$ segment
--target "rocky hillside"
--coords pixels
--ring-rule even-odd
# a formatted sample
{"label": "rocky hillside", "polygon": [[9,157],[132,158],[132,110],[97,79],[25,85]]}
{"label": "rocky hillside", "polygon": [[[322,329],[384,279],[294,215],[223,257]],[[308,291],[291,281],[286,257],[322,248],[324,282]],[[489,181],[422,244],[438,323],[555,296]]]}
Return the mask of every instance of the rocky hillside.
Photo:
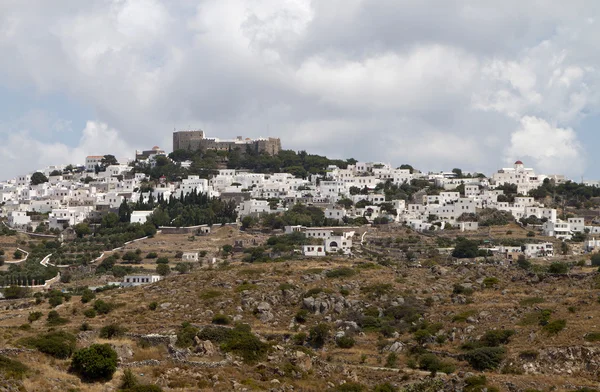
{"label": "rocky hillside", "polygon": [[[196,266],[188,273],[172,274],[159,283],[135,288],[107,290],[96,294],[76,290],[73,296],[53,293],[44,297],[1,301],[0,389],[10,391],[112,391],[121,389],[124,378],[134,377],[138,384],[155,385],[165,391],[230,390],[315,391],[473,391],[494,390],[519,391],[548,390],[567,391],[598,387],[600,341],[600,277],[592,267],[574,267],[566,274],[492,264],[445,265],[437,261],[425,267],[409,267],[407,262],[368,256],[364,258],[328,257],[320,259],[297,258],[276,263],[243,263],[244,253],[227,256],[227,262],[212,268]],[[95,344],[108,344],[117,354],[117,371],[109,378],[88,382],[74,364],[77,351]],[[139,245],[145,251],[174,252],[182,248],[159,235]],[[208,237],[196,241],[199,248],[212,249],[236,238],[226,234],[218,242]],[[82,283],[75,280],[63,286],[73,288]]]}

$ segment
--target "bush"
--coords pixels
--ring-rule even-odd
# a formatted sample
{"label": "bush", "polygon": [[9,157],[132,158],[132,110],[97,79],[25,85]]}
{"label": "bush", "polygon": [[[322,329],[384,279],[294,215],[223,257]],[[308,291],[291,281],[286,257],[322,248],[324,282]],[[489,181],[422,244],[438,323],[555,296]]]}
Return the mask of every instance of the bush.
{"label": "bush", "polygon": [[331,278],[339,278],[350,277],[355,276],[357,272],[353,269],[348,267],[340,267],[335,269],[328,271],[325,273],[326,277]]}
{"label": "bush", "polygon": [[62,331],[55,331],[36,337],[32,337],[21,340],[21,343],[26,346],[35,348],[41,352],[59,359],[66,359],[72,354],[75,349],[76,337],[69,333]]}
{"label": "bush", "polygon": [[36,311],[35,312],[31,312],[28,317],[28,321],[31,323],[38,320],[43,316],[42,312]]}
{"label": "bush", "polygon": [[102,300],[96,300],[94,303],[93,308],[97,313],[102,315],[104,314],[108,314],[114,307],[113,303],[108,303]]}
{"label": "bush", "polygon": [[346,382],[346,383],[339,385],[328,390],[330,392],[362,392],[366,390],[365,386],[359,383],[353,382]]}
{"label": "bush", "polygon": [[497,368],[504,358],[505,354],[505,350],[500,347],[482,347],[471,350],[464,355],[464,359],[475,369],[480,371],[487,370],[492,370]]}
{"label": "bush", "polygon": [[168,264],[158,264],[156,268],[156,272],[160,275],[162,276],[166,276],[170,274],[171,272],[171,270]]}
{"label": "bush", "polygon": [[82,303],[87,303],[94,299],[96,297],[95,293],[91,291],[92,290],[86,288],[82,293],[81,300]]}
{"label": "bush", "polygon": [[566,326],[566,320],[562,319],[558,319],[560,320],[555,320],[544,325],[543,328],[544,331],[551,335],[557,334],[563,330]]}
{"label": "bush", "polygon": [[83,322],[80,326],[79,330],[82,331],[91,331],[92,329],[92,327],[87,322]]}
{"label": "bush", "polygon": [[548,268],[548,272],[550,273],[557,274],[565,274],[569,271],[569,267],[566,263],[560,262],[552,262]]}
{"label": "bush", "polygon": [[329,337],[330,329],[329,324],[321,323],[310,329],[308,341],[313,347],[318,348],[323,347],[328,337]]}
{"label": "bush", "polygon": [[158,257],[157,253],[155,252],[151,252],[149,253],[144,257],[147,259],[154,259]]}
{"label": "bush", "polygon": [[261,341],[258,337],[251,333],[250,325],[244,324],[238,324],[232,330],[228,331],[227,338],[221,346],[221,349],[226,352],[232,352],[242,357],[246,363],[253,363],[261,360],[265,358],[269,349],[269,345]]}
{"label": "bush", "polygon": [[88,318],[92,318],[96,317],[97,313],[96,312],[93,308],[88,308],[90,309],[87,309],[83,312],[84,316]]}
{"label": "bush", "polygon": [[306,333],[304,333],[303,331],[292,336],[292,339],[295,345],[303,346],[307,339],[307,337]]}
{"label": "bush", "polygon": [[25,298],[29,296],[31,292],[29,288],[25,287],[13,286],[11,286],[5,289],[4,290],[4,297],[7,299],[16,299]]}
{"label": "bush", "polygon": [[514,335],[516,331],[510,330],[490,330],[485,333],[479,340],[480,344],[485,347],[497,347],[503,344],[508,344],[510,337]]}
{"label": "bush", "polygon": [[158,305],[159,304],[155,301],[151,302],[148,306],[149,310],[155,311],[157,309]]}
{"label": "bush", "polygon": [[86,348],[79,350],[73,355],[71,366],[73,371],[81,376],[83,379],[91,381],[110,380],[117,369],[117,353],[107,344],[94,344]]}
{"label": "bush", "polygon": [[169,259],[166,257],[161,257],[156,260],[156,264],[167,264],[169,263]]}
{"label": "bush", "polygon": [[385,367],[392,368],[393,368],[397,367],[398,361],[398,357],[396,353],[392,352],[387,356],[386,360]]}
{"label": "bush", "polygon": [[101,338],[110,339],[117,337],[123,336],[126,331],[126,329],[116,324],[110,324],[105,326],[100,329],[99,335]]}
{"label": "bush", "polygon": [[61,295],[53,295],[49,297],[48,302],[51,306],[51,307],[55,307],[62,304],[63,303],[63,299]]}
{"label": "bush", "polygon": [[341,337],[336,339],[336,345],[340,348],[348,349],[353,347],[355,345],[355,341],[354,338],[347,336],[343,336]]}
{"label": "bush", "polygon": [[308,310],[304,309],[302,309],[298,311],[295,316],[295,321],[299,323],[304,323],[307,321],[309,314]]}
{"label": "bush", "polygon": [[529,297],[520,301],[520,305],[523,306],[529,306],[537,304],[544,303],[545,302],[544,298],[538,297]]}
{"label": "bush", "polygon": [[0,374],[9,379],[23,379],[30,369],[25,365],[18,361],[9,358],[3,355],[0,355]]}
{"label": "bush", "polygon": [[65,318],[60,317],[59,313],[57,311],[53,310],[48,313],[47,318],[47,325],[50,326],[54,326],[63,325],[69,322],[69,320]]}
{"label": "bush", "polygon": [[231,320],[228,316],[221,314],[216,314],[212,319],[212,323],[218,325],[227,325],[231,324]]}
{"label": "bush", "polygon": [[194,343],[194,339],[197,335],[199,333],[199,329],[192,326],[188,322],[184,322],[181,327],[179,331],[177,332],[177,336],[176,345],[180,347],[190,347]]}
{"label": "bush", "polygon": [[384,383],[382,384],[378,384],[374,386],[373,392],[397,392],[397,388],[395,388],[392,384],[388,383]]}
{"label": "bush", "polygon": [[125,369],[123,375],[121,379],[120,389],[129,389],[134,387],[138,385],[138,382],[136,377],[130,369]]}
{"label": "bush", "polygon": [[435,354],[425,354],[419,357],[419,369],[429,371],[434,375],[439,371],[449,374],[454,372],[455,366],[449,362],[443,361],[438,358]]}
{"label": "bush", "polygon": [[498,284],[500,280],[494,277],[486,277],[483,281],[483,285],[488,288]]}

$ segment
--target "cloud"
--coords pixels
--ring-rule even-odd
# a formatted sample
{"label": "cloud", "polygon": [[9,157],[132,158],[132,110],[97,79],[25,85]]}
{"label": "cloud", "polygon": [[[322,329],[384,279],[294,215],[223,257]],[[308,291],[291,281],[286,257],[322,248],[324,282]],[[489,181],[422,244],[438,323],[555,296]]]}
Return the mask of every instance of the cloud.
{"label": "cloud", "polygon": [[[95,123],[111,124],[122,143],[144,149],[157,144],[169,149],[172,128],[203,127],[209,136],[281,136],[284,148],[303,149],[337,157],[352,156],[361,160],[387,160],[394,164],[410,162],[425,170],[455,167],[492,173],[504,161],[506,151],[513,151],[512,139],[522,127],[522,118],[536,118],[558,129],[572,130],[576,141],[583,121],[600,109],[600,60],[594,38],[600,33],[598,1],[575,0],[571,3],[509,0],[492,9],[487,3],[464,0],[401,1],[387,0],[211,0],[170,2],[155,0],[65,0],[59,5],[41,0],[1,2],[0,7],[0,52],[5,60],[0,63],[0,102],[3,89],[32,90],[31,97],[57,94],[89,110]],[[68,140],[52,127],[45,131],[29,130],[25,138],[64,146],[72,152],[79,147],[78,135]],[[589,154],[581,169],[597,167],[594,156]],[[21,171],[32,170],[34,161],[22,161]],[[10,171],[0,167],[0,178]],[[54,110],[35,106],[29,109]]]}
{"label": "cloud", "polygon": [[574,130],[570,128],[559,128],[542,119],[530,116],[526,116],[521,119],[518,129],[511,135],[510,144],[506,152],[506,161],[511,163],[518,159],[522,160],[529,165],[533,163],[539,174],[565,174],[577,178],[582,175],[585,164],[585,158],[582,146]]}
{"label": "cloud", "polygon": [[132,159],[135,151],[122,139],[117,131],[105,124],[92,121],[88,121],[81,134],[78,144],[74,147],[58,142],[44,142],[33,136],[30,130],[26,128],[16,130],[5,136],[5,142],[0,145],[0,154],[3,158],[2,173],[7,178],[12,178],[20,174],[43,168],[50,165],[65,164],[84,164],[86,155],[98,155],[113,154],[123,163],[127,163],[126,159]]}

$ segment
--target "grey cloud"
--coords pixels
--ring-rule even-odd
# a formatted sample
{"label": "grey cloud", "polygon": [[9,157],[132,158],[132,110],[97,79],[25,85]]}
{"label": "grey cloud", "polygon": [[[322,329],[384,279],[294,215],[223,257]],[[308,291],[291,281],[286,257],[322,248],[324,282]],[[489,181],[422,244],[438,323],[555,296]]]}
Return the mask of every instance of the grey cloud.
{"label": "grey cloud", "polygon": [[[148,3],[133,15],[121,12],[127,1],[75,1],[56,3],[32,0],[0,4],[0,53],[11,60],[0,63],[0,84],[14,86],[24,82],[41,92],[61,93],[83,102],[96,113],[96,120],[118,130],[127,144],[140,148],[160,144],[168,149],[172,127],[203,127],[210,136],[281,136],[285,148],[304,149],[337,157],[351,156],[364,160],[382,159],[398,164],[410,161],[425,169],[443,169],[450,165],[490,172],[502,164],[521,116],[536,115],[553,124],[557,118],[571,126],[598,107],[597,97],[589,91],[598,86],[597,55],[589,54],[597,27],[589,18],[599,14],[597,2],[581,0],[569,3],[538,1],[415,1],[374,0],[288,1],[262,0],[250,3],[240,0],[167,2],[136,0],[136,4]],[[538,76],[529,96],[516,88],[514,79],[492,77],[486,70],[495,61],[504,69],[526,69]],[[585,76],[567,88],[547,89],[546,84],[554,71],[573,65],[585,69]],[[535,49],[545,40],[551,47],[541,56]],[[553,55],[566,57],[562,64],[550,65]],[[556,117],[557,111],[571,108],[573,112]],[[459,143],[455,150],[447,143]],[[504,90],[511,101],[506,105]]]}

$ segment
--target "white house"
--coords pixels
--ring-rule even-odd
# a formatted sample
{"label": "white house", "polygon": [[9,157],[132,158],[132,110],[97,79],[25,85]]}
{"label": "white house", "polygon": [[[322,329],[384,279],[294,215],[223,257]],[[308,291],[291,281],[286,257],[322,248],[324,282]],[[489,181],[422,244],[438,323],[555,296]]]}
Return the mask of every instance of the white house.
{"label": "white house", "polygon": [[326,254],[325,247],[322,245],[304,245],[302,251],[304,256],[318,257],[325,256]]}
{"label": "white house", "polygon": [[99,166],[101,162],[104,157],[102,156],[87,156],[86,159],[85,166],[85,170],[88,172],[94,172],[97,165]]}
{"label": "white house", "polygon": [[138,223],[142,224],[146,223],[149,216],[151,215],[153,211],[132,211],[130,219],[130,223]]}
{"label": "white house", "polygon": [[25,227],[31,223],[31,219],[30,216],[28,216],[26,212],[22,211],[11,211],[8,215],[8,225],[14,228],[21,228]]}
{"label": "white house", "polygon": [[182,256],[182,261],[195,262],[197,262],[199,259],[199,253],[197,252],[184,252]]}
{"label": "white house", "polygon": [[531,258],[548,256],[551,257],[554,255],[553,245],[550,241],[545,243],[541,243],[533,244],[529,243],[524,245],[525,250],[524,248],[523,252],[526,256]]}
{"label": "white house", "polygon": [[121,283],[121,287],[128,287],[154,283],[159,281],[163,278],[159,275],[126,275]]}

